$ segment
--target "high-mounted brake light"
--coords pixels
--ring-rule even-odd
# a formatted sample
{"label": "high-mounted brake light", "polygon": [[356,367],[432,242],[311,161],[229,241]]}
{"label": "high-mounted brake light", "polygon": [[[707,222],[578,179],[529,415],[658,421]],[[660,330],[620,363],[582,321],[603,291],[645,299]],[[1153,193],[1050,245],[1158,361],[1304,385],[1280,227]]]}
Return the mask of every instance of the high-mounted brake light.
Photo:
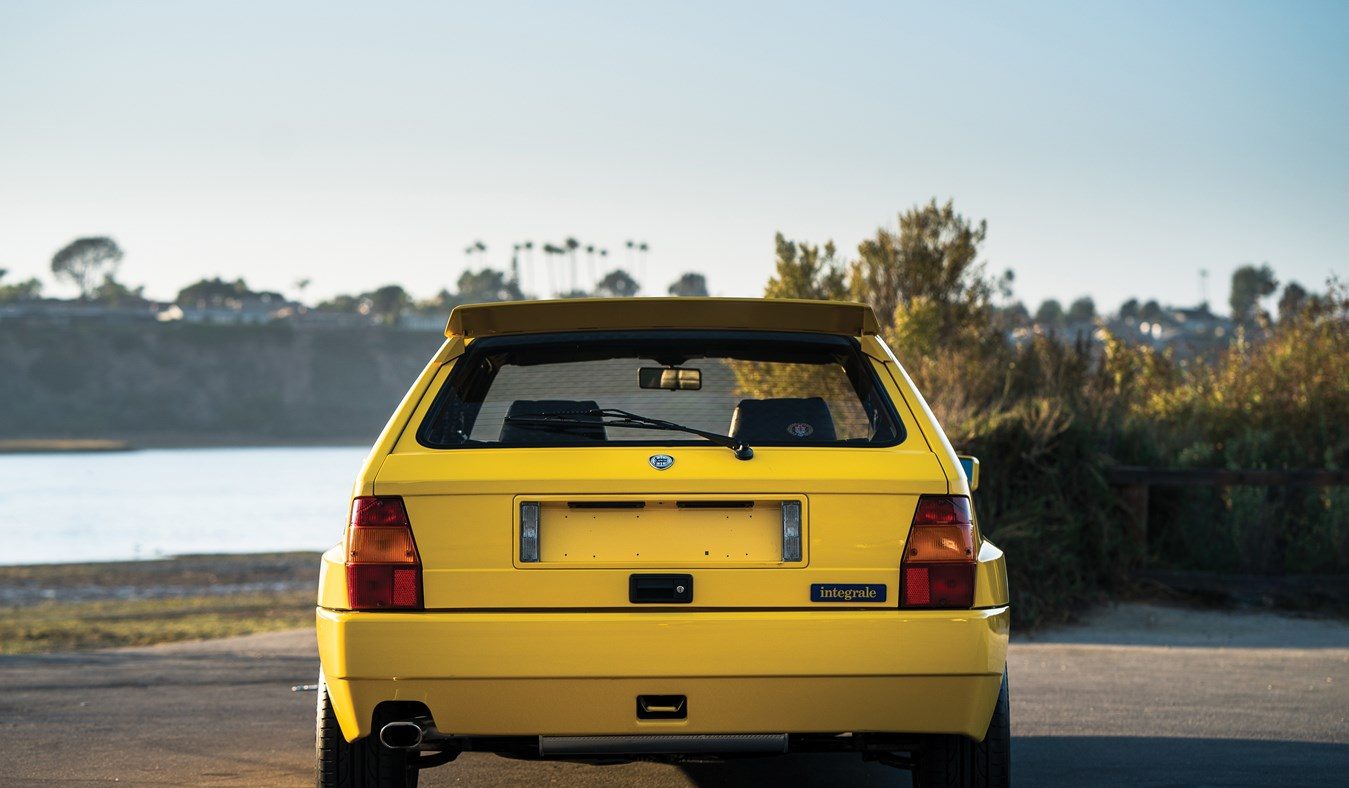
{"label": "high-mounted brake light", "polygon": [[970,608],[973,604],[976,561],[974,554],[973,530],[969,499],[962,496],[921,496],[918,503],[901,564],[901,608]]}
{"label": "high-mounted brake light", "polygon": [[409,520],[401,498],[361,496],[353,499],[350,521],[346,534],[346,567],[349,606],[354,610],[422,609],[422,571]]}

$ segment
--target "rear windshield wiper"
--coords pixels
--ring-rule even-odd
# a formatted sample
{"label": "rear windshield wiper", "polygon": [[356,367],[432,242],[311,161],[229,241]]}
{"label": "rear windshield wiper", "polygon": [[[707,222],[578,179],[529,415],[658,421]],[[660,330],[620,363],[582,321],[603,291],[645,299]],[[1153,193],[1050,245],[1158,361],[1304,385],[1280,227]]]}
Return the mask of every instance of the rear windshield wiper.
{"label": "rear windshield wiper", "polygon": [[650,417],[643,416],[619,409],[596,409],[587,411],[544,413],[528,416],[507,416],[505,421],[511,424],[541,428],[555,427],[563,430],[580,426],[596,426],[682,432],[695,435],[732,450],[738,460],[751,460],[754,455],[752,448],[741,439]]}

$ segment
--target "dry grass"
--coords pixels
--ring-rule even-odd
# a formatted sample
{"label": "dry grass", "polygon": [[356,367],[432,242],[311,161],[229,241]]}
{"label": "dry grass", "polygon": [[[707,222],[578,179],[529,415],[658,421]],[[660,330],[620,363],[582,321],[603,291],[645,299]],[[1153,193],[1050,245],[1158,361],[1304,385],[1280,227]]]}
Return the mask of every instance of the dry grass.
{"label": "dry grass", "polygon": [[312,625],[318,562],[317,553],[286,553],[282,554],[192,556],[150,561],[0,567],[0,653],[12,654],[91,649],[221,637]]}
{"label": "dry grass", "polygon": [[127,451],[133,448],[127,441],[119,440],[77,439],[0,439],[0,453],[49,453]]}
{"label": "dry grass", "polygon": [[18,607],[0,607],[0,653],[13,654],[79,650],[215,638],[313,625],[314,591],[281,592],[154,599],[121,599],[80,602],[44,602]]}

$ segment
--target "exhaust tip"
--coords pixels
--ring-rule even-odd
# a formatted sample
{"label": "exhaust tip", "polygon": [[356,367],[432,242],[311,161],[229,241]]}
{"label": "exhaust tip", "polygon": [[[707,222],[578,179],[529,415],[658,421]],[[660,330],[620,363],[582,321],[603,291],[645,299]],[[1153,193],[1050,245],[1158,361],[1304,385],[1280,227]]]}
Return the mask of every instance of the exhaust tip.
{"label": "exhaust tip", "polygon": [[380,742],[387,748],[398,750],[408,750],[417,749],[422,743],[425,733],[421,724],[413,721],[396,721],[385,724],[380,730],[379,735]]}

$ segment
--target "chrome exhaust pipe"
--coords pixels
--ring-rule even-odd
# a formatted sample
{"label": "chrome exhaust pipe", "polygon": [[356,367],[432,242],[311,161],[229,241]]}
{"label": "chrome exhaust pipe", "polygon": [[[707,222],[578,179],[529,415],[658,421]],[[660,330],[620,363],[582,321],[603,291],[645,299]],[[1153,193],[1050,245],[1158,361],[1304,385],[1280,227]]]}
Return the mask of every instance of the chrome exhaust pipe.
{"label": "chrome exhaust pipe", "polygon": [[421,722],[413,720],[406,721],[396,721],[385,724],[379,731],[380,742],[387,748],[397,750],[418,750],[422,744],[426,731]]}

